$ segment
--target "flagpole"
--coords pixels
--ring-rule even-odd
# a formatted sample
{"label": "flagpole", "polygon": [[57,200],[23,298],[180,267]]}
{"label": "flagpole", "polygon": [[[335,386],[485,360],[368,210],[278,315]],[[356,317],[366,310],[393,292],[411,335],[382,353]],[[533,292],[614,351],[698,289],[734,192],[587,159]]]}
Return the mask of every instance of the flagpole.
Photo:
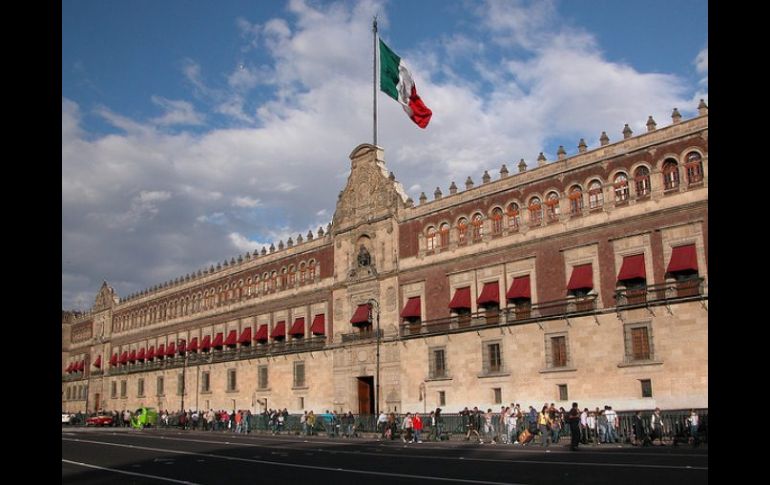
{"label": "flagpole", "polygon": [[373,144],[377,147],[377,34],[378,30],[377,25],[377,17],[376,14],[373,18],[373,24],[372,28],[373,36]]}

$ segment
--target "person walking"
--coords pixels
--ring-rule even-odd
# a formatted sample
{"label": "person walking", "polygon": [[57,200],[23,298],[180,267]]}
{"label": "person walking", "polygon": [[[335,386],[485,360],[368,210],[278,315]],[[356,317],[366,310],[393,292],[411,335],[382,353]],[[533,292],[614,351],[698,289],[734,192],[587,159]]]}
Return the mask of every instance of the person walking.
{"label": "person walking", "polygon": [[570,428],[571,440],[571,445],[570,449],[573,451],[578,451],[578,447],[580,442],[580,411],[578,408],[578,403],[573,401],[572,407],[568,413],[567,420],[569,424]]}

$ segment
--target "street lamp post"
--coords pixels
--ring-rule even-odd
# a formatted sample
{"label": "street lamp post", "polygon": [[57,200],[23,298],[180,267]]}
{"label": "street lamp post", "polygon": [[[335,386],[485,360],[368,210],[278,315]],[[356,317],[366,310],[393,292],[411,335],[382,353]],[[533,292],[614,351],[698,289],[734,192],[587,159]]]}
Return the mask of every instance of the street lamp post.
{"label": "street lamp post", "polygon": [[375,299],[370,299],[369,303],[374,305],[373,309],[376,313],[376,324],[376,362],[375,395],[375,416],[379,417],[379,408],[380,386],[380,345],[381,341],[380,330],[380,309],[379,302]]}
{"label": "street lamp post", "polygon": [[186,340],[181,339],[176,343],[180,347],[184,346],[185,350],[183,355],[184,359],[183,362],[183,366],[181,396],[181,409],[184,413],[185,408],[184,405],[184,400],[186,389],[186,375],[187,359]]}

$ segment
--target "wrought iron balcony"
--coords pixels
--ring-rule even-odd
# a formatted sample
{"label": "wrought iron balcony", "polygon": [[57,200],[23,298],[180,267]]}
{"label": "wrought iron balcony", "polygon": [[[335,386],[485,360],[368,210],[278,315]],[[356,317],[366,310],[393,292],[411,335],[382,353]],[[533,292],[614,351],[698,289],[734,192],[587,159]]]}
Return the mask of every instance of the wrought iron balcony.
{"label": "wrought iron balcony", "polygon": [[529,305],[520,304],[495,311],[490,310],[415,323],[407,323],[400,326],[398,335],[405,337],[445,333],[455,331],[462,331],[466,329],[475,329],[514,324],[522,324],[538,320],[592,314],[597,310],[597,295],[589,295],[584,297],[563,299]]}
{"label": "wrought iron balcony", "polygon": [[677,300],[699,299],[706,295],[705,278],[693,278],[669,283],[617,290],[615,296],[616,302],[618,307],[623,307],[646,306],[652,303],[666,303]]}
{"label": "wrought iron balcony", "polygon": [[[361,331],[352,333],[341,334],[341,341],[344,342],[362,341],[375,339],[378,335],[378,331],[371,329],[371,327],[363,327]],[[384,334],[382,329],[379,329],[379,337],[382,338]]]}

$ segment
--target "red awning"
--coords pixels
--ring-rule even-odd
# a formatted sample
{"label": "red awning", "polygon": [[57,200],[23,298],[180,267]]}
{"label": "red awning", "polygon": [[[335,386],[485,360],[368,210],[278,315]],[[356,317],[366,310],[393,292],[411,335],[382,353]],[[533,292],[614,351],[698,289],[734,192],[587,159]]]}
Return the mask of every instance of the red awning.
{"label": "red awning", "polygon": [[150,346],[148,351],[146,353],[146,357],[145,355],[146,360],[153,360],[155,357],[155,348],[154,346]]}
{"label": "red awning", "polygon": [[189,346],[187,347],[187,351],[192,352],[196,352],[198,349],[198,337],[194,337],[191,341]]}
{"label": "red awning", "polygon": [[217,333],[211,345],[211,346],[215,348],[224,346],[223,345],[224,336],[223,338],[223,332],[218,332],[220,333]]}
{"label": "red awning", "polygon": [[484,283],[483,289],[477,300],[477,305],[483,305],[491,303],[499,304],[499,285],[498,281]]}
{"label": "red awning", "polygon": [[128,360],[128,351],[123,351],[121,354],[120,358],[119,360],[120,364],[126,364]]}
{"label": "red awning", "polygon": [[350,321],[352,325],[369,324],[370,304],[366,303],[364,304],[359,304]]}
{"label": "red awning", "polygon": [[156,352],[156,357],[160,359],[162,359],[165,355],[165,344],[161,343],[162,344],[159,344],[157,349]]}
{"label": "red awning", "polygon": [[201,345],[201,350],[206,351],[211,347],[211,337],[210,335],[206,335],[203,339]]}
{"label": "red awning", "polygon": [[686,271],[691,271],[698,272],[698,268],[695,244],[683,245],[685,246],[674,247],[672,253],[670,261],[668,266],[666,272],[671,273]]}
{"label": "red awning", "polygon": [[67,373],[71,373],[73,369],[73,362],[70,362],[65,371]]}
{"label": "red awning", "polygon": [[96,359],[93,363],[93,366],[97,368],[101,368],[101,355],[102,354],[98,355]]}
{"label": "red awning", "polygon": [[285,321],[281,321],[276,324],[271,333],[271,338],[276,338],[285,337],[286,335]]}
{"label": "red awning", "polygon": [[136,349],[132,349],[134,350],[131,350],[128,357],[128,361],[131,362],[135,362],[136,360]]}
{"label": "red awning", "polygon": [[457,288],[453,297],[449,304],[449,308],[453,310],[464,309],[471,309],[471,304],[470,287],[465,287],[461,288]]}
{"label": "red awning", "polygon": [[252,329],[250,326],[243,329],[240,336],[238,340],[238,343],[250,343],[251,339]]}
{"label": "red awning", "polygon": [[172,356],[176,353],[176,349],[175,342],[171,341],[173,342],[169,342],[165,353],[166,356]]}
{"label": "red awning", "polygon": [[177,351],[180,355],[185,353],[186,349],[186,340],[183,339],[178,342],[180,342],[178,347],[177,350]]}
{"label": "red awning", "polygon": [[512,283],[506,295],[506,299],[531,299],[531,294],[530,275],[526,275],[524,276],[516,277]]}
{"label": "red awning", "polygon": [[296,318],[289,332],[290,335],[295,336],[303,336],[304,338],[305,332],[305,321],[304,317]]}
{"label": "red awning", "polygon": [[254,338],[255,342],[256,341],[266,342],[268,339],[268,324],[264,324],[259,327],[259,328]]}
{"label": "red awning", "polygon": [[228,334],[228,335],[224,343],[224,344],[229,346],[233,346],[237,345],[237,330],[231,330]]}
{"label": "red awning", "polygon": [[625,256],[619,273],[617,277],[617,281],[622,281],[634,279],[646,279],[644,254],[636,254],[638,255]]}
{"label": "red awning", "polygon": [[79,364],[78,370],[80,371],[84,371],[85,369],[85,360],[81,360]]}
{"label": "red awning", "polygon": [[593,287],[592,263],[585,264],[573,267],[573,269],[567,288],[569,290],[592,289]]}
{"label": "red awning", "polygon": [[110,359],[110,365],[112,366],[116,366],[118,363],[118,355],[117,353],[113,353],[111,358]]}
{"label": "red awning", "polygon": [[421,296],[415,297],[410,297],[401,312],[400,315],[401,318],[421,318]]}
{"label": "red awning", "polygon": [[143,347],[144,348],[140,348],[137,354],[137,360],[144,360],[145,358],[145,348]]}
{"label": "red awning", "polygon": [[315,316],[311,326],[311,333],[315,335],[325,335],[325,314],[319,314]]}

